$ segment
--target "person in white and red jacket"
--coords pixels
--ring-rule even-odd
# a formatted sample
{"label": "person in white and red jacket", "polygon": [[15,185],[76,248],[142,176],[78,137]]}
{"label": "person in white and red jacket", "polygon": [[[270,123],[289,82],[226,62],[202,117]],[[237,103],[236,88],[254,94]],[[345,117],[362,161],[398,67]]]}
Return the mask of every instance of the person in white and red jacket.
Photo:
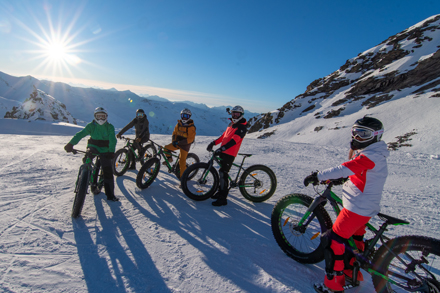
{"label": "person in white and red jacket", "polygon": [[208,145],[207,150],[212,151],[213,146],[221,143],[221,146],[215,151],[215,155],[219,155],[221,159],[221,167],[219,170],[220,182],[218,191],[211,197],[218,200],[212,202],[212,205],[219,206],[227,205],[227,199],[229,183],[228,180],[228,173],[237,155],[242,142],[247,132],[247,120],[243,117],[244,113],[244,109],[240,106],[235,106],[230,113],[232,117],[228,118],[231,122],[223,134],[217,139],[213,141]]}
{"label": "person in white and red jacket", "polygon": [[[353,236],[356,244],[360,251],[364,250],[365,246],[363,239],[366,223],[380,211],[380,203],[385,182],[388,174],[387,161],[389,154],[386,143],[380,139],[384,132],[383,125],[378,119],[366,116],[353,123],[352,130],[351,150],[349,156],[350,160],[336,167],[313,173],[305,178],[303,182],[306,186],[311,183],[315,185],[321,181],[331,179],[348,178],[343,187],[343,208],[336,220],[331,230],[323,234],[321,241],[325,249],[326,275],[323,283],[314,284],[315,292],[344,292],[345,279],[352,279],[354,256],[344,262],[345,244],[347,239]],[[363,281],[363,276],[359,270],[357,277],[357,281]]]}

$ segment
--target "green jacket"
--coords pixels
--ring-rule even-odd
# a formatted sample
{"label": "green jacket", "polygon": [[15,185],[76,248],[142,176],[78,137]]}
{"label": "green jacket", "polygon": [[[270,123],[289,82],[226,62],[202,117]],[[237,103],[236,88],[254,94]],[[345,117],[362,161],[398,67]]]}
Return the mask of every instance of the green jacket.
{"label": "green jacket", "polygon": [[[88,135],[92,136],[88,143],[86,147],[94,147],[100,153],[106,153],[110,152],[114,153],[117,141],[115,135],[115,129],[113,125],[107,122],[103,125],[99,125],[96,121],[92,121],[91,123],[87,124],[85,128],[73,136],[70,142],[72,145],[76,145],[81,139]],[[101,142],[96,142],[97,139]],[[103,145],[109,145],[107,146],[101,146]]]}

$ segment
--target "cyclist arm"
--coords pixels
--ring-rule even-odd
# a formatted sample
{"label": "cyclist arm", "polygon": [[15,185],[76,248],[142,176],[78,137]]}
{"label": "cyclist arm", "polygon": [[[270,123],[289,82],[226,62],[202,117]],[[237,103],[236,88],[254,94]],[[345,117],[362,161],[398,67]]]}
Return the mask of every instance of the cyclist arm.
{"label": "cyclist arm", "polygon": [[362,155],[357,156],[353,159],[342,164],[336,167],[330,168],[322,171],[318,173],[318,180],[322,181],[323,180],[332,179],[345,178],[356,174],[360,174],[370,169],[373,169],[375,165],[373,161],[371,161],[366,155],[360,154]]}
{"label": "cyclist arm", "polygon": [[79,144],[78,143],[79,141],[86,136],[91,134],[91,123],[88,123],[85,128],[74,135],[72,139],[71,139],[69,143],[73,145]]}
{"label": "cyclist arm", "polygon": [[134,119],[125,126],[124,128],[120,130],[118,134],[121,135],[123,134],[128,130],[134,126],[136,122],[136,118]]}

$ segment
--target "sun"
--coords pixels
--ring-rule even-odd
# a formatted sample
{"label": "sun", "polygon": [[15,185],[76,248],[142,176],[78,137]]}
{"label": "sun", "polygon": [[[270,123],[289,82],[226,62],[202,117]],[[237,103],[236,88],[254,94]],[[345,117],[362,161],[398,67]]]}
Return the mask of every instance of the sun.
{"label": "sun", "polygon": [[66,46],[60,42],[54,41],[56,42],[53,42],[49,43],[46,49],[46,54],[48,58],[54,61],[60,61],[64,60],[67,61],[68,57],[68,50]]}

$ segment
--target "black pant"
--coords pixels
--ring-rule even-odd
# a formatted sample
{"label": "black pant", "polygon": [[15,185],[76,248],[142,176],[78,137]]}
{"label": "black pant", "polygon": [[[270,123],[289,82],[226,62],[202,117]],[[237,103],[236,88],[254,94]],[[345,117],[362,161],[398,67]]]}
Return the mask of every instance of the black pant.
{"label": "black pant", "polygon": [[219,157],[223,160],[220,161],[221,166],[219,170],[220,182],[218,192],[218,198],[221,199],[226,199],[226,198],[228,194],[229,182],[228,177],[228,173],[230,170],[235,159],[235,157],[227,154],[221,153]]}
{"label": "black pant", "polygon": [[[134,141],[133,144],[134,149],[138,151],[139,158],[140,157],[142,157],[144,155],[143,144],[149,141],[149,138],[145,138],[138,142]],[[132,157],[131,163],[131,167],[135,167],[136,162],[135,161],[135,156],[131,153],[130,152],[131,159]]]}
{"label": "black pant", "polygon": [[[101,154],[99,160],[96,160],[96,164],[95,162],[97,173],[96,171],[96,175],[94,178],[95,182],[92,183],[97,183],[97,177],[100,171],[101,166],[102,167],[104,180],[104,186],[105,194],[109,197],[114,197],[114,179],[112,167],[112,158],[107,154]],[[91,151],[93,153],[97,153],[96,149]]]}

